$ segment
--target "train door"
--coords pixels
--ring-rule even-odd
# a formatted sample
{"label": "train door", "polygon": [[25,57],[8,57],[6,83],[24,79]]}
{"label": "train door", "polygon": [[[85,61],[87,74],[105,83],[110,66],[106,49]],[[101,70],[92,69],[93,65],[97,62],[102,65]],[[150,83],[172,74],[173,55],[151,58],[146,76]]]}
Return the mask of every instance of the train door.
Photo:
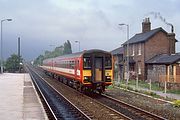
{"label": "train door", "polygon": [[101,57],[95,57],[95,81],[98,82],[102,81],[103,73],[103,58]]}

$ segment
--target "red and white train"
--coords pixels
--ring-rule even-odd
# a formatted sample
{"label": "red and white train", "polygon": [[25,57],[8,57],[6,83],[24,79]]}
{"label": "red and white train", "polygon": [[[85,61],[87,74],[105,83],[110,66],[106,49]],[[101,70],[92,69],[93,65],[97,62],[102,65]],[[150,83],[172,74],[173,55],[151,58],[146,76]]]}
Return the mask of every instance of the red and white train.
{"label": "red and white train", "polygon": [[54,58],[47,59],[43,61],[43,65],[41,66],[45,71],[47,73],[51,75],[61,81],[72,86],[81,91],[87,91],[85,90],[93,91],[97,91],[101,93],[101,92],[105,91],[105,87],[111,85],[112,83],[113,74],[112,65],[112,55],[108,52],[100,50],[92,49],[94,50],[88,50],[81,52],[65,55]]}

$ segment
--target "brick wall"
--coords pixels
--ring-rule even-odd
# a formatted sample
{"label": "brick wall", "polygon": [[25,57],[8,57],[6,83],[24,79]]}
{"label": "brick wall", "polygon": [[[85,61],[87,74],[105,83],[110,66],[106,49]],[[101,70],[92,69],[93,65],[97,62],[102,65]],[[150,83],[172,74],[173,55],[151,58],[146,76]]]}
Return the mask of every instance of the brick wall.
{"label": "brick wall", "polygon": [[[146,74],[146,70],[145,61],[146,61],[157,55],[162,54],[169,54],[170,52],[170,45],[169,40],[167,36],[168,35],[161,31],[159,32],[154,36],[144,43],[142,43],[130,44],[129,47],[129,55],[132,56],[133,54],[133,46],[134,48],[134,57],[133,55],[134,60],[136,63],[134,64],[134,68],[136,75],[138,72],[138,65],[142,66],[141,67],[141,74],[138,75],[140,80],[141,79],[143,80],[147,79],[146,76],[147,72]],[[138,49],[140,44],[141,44],[141,55],[138,55]],[[126,53],[126,47],[125,49],[125,55]]]}
{"label": "brick wall", "polygon": [[155,36],[148,40],[145,44],[145,60],[148,60],[155,56],[159,54],[167,54],[171,53],[169,51],[169,40],[166,34],[160,31],[161,32],[158,32]]}
{"label": "brick wall", "polygon": [[175,33],[168,33],[168,37],[170,44],[169,50],[171,54],[175,54]]}
{"label": "brick wall", "polygon": [[[147,70],[145,64],[146,61],[152,58],[157,55],[164,54],[171,54],[175,52],[175,39],[172,38],[175,38],[175,34],[167,34],[161,31],[160,31],[157,33],[147,41],[145,43],[141,43],[130,44],[129,47],[129,55],[133,57],[135,62],[134,67],[134,69],[137,76],[138,73],[138,65],[142,66],[141,67],[141,74],[138,75],[139,77],[139,79],[145,80],[147,76]],[[140,44],[141,44],[141,55],[138,55],[138,49]],[[124,54],[126,57],[126,47],[128,46],[124,46]],[[133,53],[133,47],[134,49],[134,56]]]}
{"label": "brick wall", "polygon": [[151,78],[152,82],[164,82],[166,79],[166,75],[165,77],[166,73],[166,68],[167,70],[166,65],[148,65],[147,69],[146,67],[147,71],[147,79],[150,80]]}
{"label": "brick wall", "polygon": [[[167,89],[170,90],[179,90],[180,86],[180,83],[169,83],[168,81],[167,85]],[[160,87],[164,89],[165,83],[163,82],[161,82],[159,83]]]}
{"label": "brick wall", "polygon": [[[135,62],[134,67],[135,74],[138,75],[139,79],[144,80],[145,76],[145,58],[144,60],[145,56],[144,52],[145,50],[145,44],[143,43],[137,43],[135,44],[130,44],[129,47],[129,54],[132,58],[133,56],[133,58]],[[138,65],[140,65],[141,69],[141,74],[138,74]],[[138,54],[138,51],[140,45],[141,47],[141,55]],[[125,55],[126,53],[126,48],[124,49],[125,51]],[[133,53],[133,47],[134,49],[134,56]]]}

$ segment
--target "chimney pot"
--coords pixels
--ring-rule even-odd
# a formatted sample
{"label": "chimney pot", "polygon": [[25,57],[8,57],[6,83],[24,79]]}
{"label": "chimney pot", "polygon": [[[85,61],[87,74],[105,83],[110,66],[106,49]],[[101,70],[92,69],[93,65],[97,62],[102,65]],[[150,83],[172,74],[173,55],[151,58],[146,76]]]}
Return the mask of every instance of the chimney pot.
{"label": "chimney pot", "polygon": [[142,33],[143,33],[147,32],[151,30],[151,23],[149,18],[145,18],[142,23]]}

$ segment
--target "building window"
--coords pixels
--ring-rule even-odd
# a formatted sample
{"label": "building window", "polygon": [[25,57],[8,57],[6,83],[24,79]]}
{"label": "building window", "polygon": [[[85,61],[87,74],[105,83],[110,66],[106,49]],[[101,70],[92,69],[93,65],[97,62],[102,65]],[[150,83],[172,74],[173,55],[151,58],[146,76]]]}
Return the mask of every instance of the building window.
{"label": "building window", "polygon": [[138,74],[141,74],[141,66],[139,61],[138,66]]}
{"label": "building window", "polygon": [[141,55],[141,42],[138,46],[138,55]]}
{"label": "building window", "polygon": [[135,49],[134,51],[135,47],[133,43],[132,48],[132,56],[136,55],[135,54]]}

